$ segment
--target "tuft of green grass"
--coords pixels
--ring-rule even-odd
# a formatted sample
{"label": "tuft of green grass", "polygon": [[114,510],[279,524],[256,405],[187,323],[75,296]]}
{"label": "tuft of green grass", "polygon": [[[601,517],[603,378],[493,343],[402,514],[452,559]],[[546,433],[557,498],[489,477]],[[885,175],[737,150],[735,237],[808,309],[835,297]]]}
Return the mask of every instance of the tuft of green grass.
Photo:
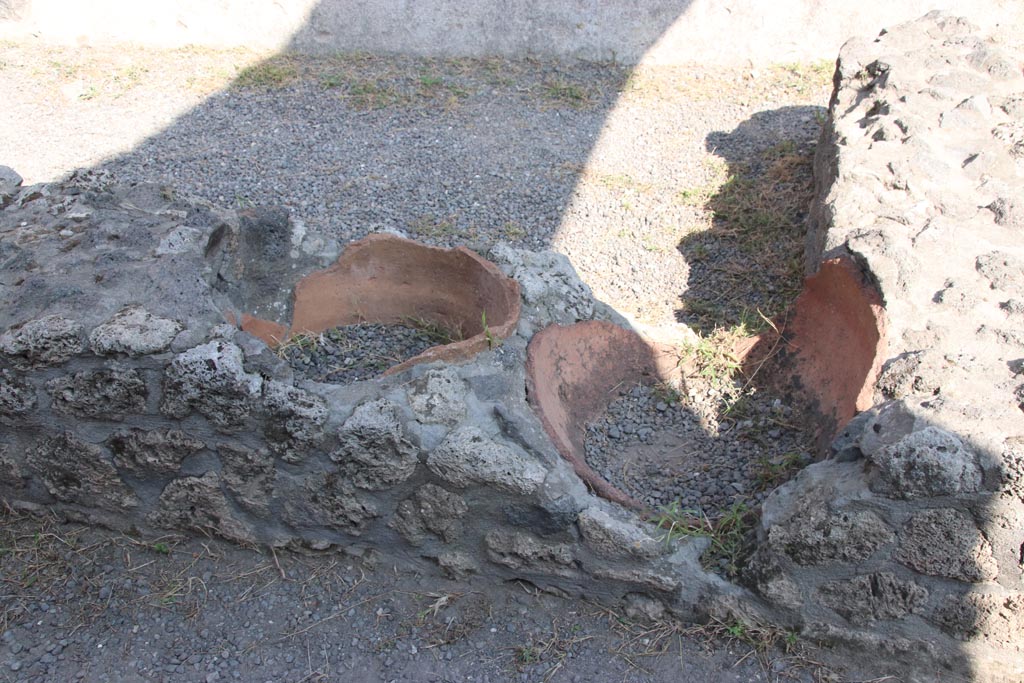
{"label": "tuft of green grass", "polygon": [[454,343],[463,340],[463,335],[461,329],[421,317],[410,316],[403,319],[406,325],[418,330],[438,345],[444,345]]}
{"label": "tuft of green grass", "polygon": [[527,231],[523,226],[518,223],[513,221],[510,221],[503,224],[500,230],[502,234],[506,239],[513,240],[520,240],[527,236]]}
{"label": "tuft of green grass", "polygon": [[727,576],[734,577],[738,575],[749,548],[748,536],[753,527],[754,516],[744,503],[736,503],[716,521],[701,512],[682,508],[679,502],[675,502],[660,509],[659,513],[654,519],[658,529],[663,530],[663,542],[670,543],[682,538],[697,537],[705,537],[711,539],[711,544],[700,560],[706,568],[724,571]]}
{"label": "tuft of green grass", "polygon": [[656,400],[671,405],[677,405],[682,403],[682,395],[679,389],[671,383],[665,381],[661,381],[653,385],[651,388],[652,393]]}
{"label": "tuft of green grass", "polygon": [[371,79],[357,79],[350,82],[345,98],[354,108],[361,110],[375,110],[408,103],[408,98],[399,91],[394,85],[383,80]]}
{"label": "tuft of green grass", "polygon": [[545,100],[556,106],[564,106],[574,108],[582,108],[588,106],[591,102],[591,94],[581,86],[557,78],[544,81],[542,85],[542,94]]}
{"label": "tuft of green grass", "polygon": [[759,468],[756,475],[758,486],[763,489],[768,489],[776,487],[789,479],[806,464],[806,457],[796,452],[789,452],[775,458],[763,457],[759,459],[758,464]]}
{"label": "tuft of green grass", "polygon": [[458,232],[456,225],[454,216],[445,217],[441,217],[430,215],[425,215],[416,219],[409,224],[409,229],[415,233],[422,236],[434,238],[443,238],[455,236]]}
{"label": "tuft of green grass", "polygon": [[502,344],[502,340],[494,335],[488,326],[487,322],[486,311],[483,311],[481,315],[481,322],[484,335],[487,341],[488,348],[492,349],[496,348]]}
{"label": "tuft of green grass", "polygon": [[299,333],[292,336],[278,344],[275,350],[278,356],[284,359],[287,359],[289,351],[296,348],[305,352],[313,352],[325,342],[323,334],[303,333]]}
{"label": "tuft of green grass", "polygon": [[741,368],[741,364],[732,351],[733,332],[720,330],[711,336],[700,338],[697,343],[690,345],[687,349],[695,367],[697,375],[707,381],[716,388],[726,388],[733,380]]}
{"label": "tuft of green grass", "polygon": [[234,84],[239,87],[246,88],[264,88],[268,89],[285,87],[298,77],[298,71],[293,65],[285,61],[277,59],[270,59],[245,68],[238,74]]}

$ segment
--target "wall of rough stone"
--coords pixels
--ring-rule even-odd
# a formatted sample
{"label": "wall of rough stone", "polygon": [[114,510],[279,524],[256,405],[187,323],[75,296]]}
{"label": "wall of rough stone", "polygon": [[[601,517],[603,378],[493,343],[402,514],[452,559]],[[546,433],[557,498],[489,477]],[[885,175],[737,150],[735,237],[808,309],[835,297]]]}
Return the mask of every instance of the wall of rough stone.
{"label": "wall of rough stone", "polygon": [[1024,391],[1024,306],[1024,52],[1019,35],[983,32],[963,19],[936,14],[896,27],[876,39],[854,39],[843,48],[837,64],[836,85],[816,158],[817,192],[808,239],[807,264],[812,273],[826,257],[852,257],[876,283],[886,308],[889,340],[873,408],[855,418],[832,445],[831,455],[773,493],[764,505],[759,548],[749,567],[748,581],[764,598],[786,611],[807,636],[858,645],[914,664],[921,681],[956,675],[978,680],[1024,679]]}
{"label": "wall of rough stone", "polygon": [[338,249],[309,234],[296,246],[286,213],[267,211],[256,222],[279,221],[248,244],[250,215],[193,203],[157,186],[118,187],[102,176],[82,172],[60,185],[19,187],[16,175],[5,170],[0,219],[2,290],[0,349],[0,497],[19,508],[55,511],[68,518],[144,534],[179,532],[217,536],[239,543],[310,550],[384,553],[393,562],[455,577],[478,573],[494,580],[517,578],[567,593],[621,600],[644,593],[691,617],[715,608],[718,598],[743,592],[700,568],[703,541],[666,545],[633,515],[591,494],[551,444],[526,401],[525,354],[528,337],[544,326],[577,322],[578,316],[616,317],[594,301],[563,256],[497,249],[494,257],[523,284],[525,309],[516,333],[464,363],[424,363],[390,376],[343,386],[295,380],[291,368],[261,341],[225,323],[225,310],[267,304],[274,288],[244,286],[247,264],[284,250],[295,265],[279,270],[295,279],[324,264]]}
{"label": "wall of rough stone", "polygon": [[567,58],[635,63],[679,64],[695,62],[739,65],[832,58],[849,35],[873,35],[885,26],[918,17],[932,8],[969,14],[977,22],[1011,25],[1023,16],[1015,0],[864,0],[855,4],[841,0],[729,0],[657,0],[640,3],[617,0],[519,0],[512,2],[429,0],[219,0],[163,0],[159,2],[136,2],[132,0],[0,0],[0,37],[25,37],[52,42],[79,44],[137,43],[159,46],[199,45],[323,53],[363,51],[378,54],[406,54],[446,57],[487,56]]}

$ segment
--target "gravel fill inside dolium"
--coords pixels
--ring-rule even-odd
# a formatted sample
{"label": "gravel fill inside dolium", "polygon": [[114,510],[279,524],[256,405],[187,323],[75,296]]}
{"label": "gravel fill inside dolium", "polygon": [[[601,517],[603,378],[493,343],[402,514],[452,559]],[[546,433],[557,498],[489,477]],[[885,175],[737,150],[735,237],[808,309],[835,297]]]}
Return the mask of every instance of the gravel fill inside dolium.
{"label": "gravel fill inside dolium", "polygon": [[332,328],[318,334],[297,335],[279,347],[278,352],[292,367],[297,376],[313,381],[336,384],[347,384],[377,377],[391,367],[416,356],[431,347],[456,341],[444,331],[433,327],[399,324],[360,323]]}
{"label": "gravel fill inside dolium", "polygon": [[711,406],[712,401],[690,400],[662,387],[633,386],[622,390],[603,415],[587,425],[584,456],[592,468],[608,481],[650,508],[687,510],[714,520],[741,504],[751,509],[771,491],[810,461],[810,439],[797,412],[766,392],[749,392],[726,413]]}

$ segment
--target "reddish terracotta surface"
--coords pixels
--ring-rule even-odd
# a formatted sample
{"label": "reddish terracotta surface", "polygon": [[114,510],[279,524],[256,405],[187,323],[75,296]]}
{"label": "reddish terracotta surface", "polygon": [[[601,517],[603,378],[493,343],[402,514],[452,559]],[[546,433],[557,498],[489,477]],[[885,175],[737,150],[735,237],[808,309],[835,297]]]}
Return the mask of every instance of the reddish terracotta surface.
{"label": "reddish terracotta surface", "polygon": [[748,350],[744,364],[747,375],[767,364],[767,373],[775,382],[797,387],[822,421],[822,436],[829,440],[857,413],[871,407],[873,389],[885,356],[886,336],[886,317],[881,299],[875,288],[867,283],[855,263],[846,257],[823,261],[818,272],[805,280],[804,289],[789,313],[785,325],[779,325],[782,336],[772,333],[763,336]]}
{"label": "reddish terracotta surface", "polygon": [[598,494],[610,500],[633,507],[642,507],[639,503],[606,481],[587,464],[584,458],[585,425],[600,415],[624,385],[670,380],[677,370],[678,360],[672,349],[650,344],[637,334],[608,322],[590,321],[567,326],[549,326],[531,338],[527,351],[527,388],[529,401],[559,451],[573,466],[577,474]]}
{"label": "reddish terracotta surface", "polygon": [[244,331],[263,340],[272,346],[276,345],[285,340],[289,336],[287,327],[278,323],[257,318],[248,314],[243,314],[240,327]]}
{"label": "reddish terracotta surface", "polygon": [[[521,303],[518,283],[504,275],[498,267],[466,248],[446,249],[432,247],[392,235],[372,235],[348,245],[335,264],[326,269],[312,273],[298,282],[294,290],[293,316],[290,328],[249,316],[243,316],[242,328],[272,345],[298,333],[318,333],[333,327],[364,322],[390,324],[406,322],[412,319],[430,321],[461,332],[463,341],[435,347],[388,370],[386,374],[398,372],[415,364],[438,360],[455,361],[467,358],[489,347],[488,331],[492,339],[504,339],[513,333],[519,318]],[[482,324],[486,312],[487,332]]]}

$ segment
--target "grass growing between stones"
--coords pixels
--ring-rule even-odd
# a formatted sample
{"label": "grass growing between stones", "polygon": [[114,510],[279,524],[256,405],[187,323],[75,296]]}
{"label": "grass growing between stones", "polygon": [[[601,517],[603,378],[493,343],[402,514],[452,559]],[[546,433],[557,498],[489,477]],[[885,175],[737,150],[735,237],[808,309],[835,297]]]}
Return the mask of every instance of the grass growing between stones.
{"label": "grass growing between stones", "polygon": [[667,544],[683,538],[700,537],[711,539],[710,547],[703,554],[701,560],[705,568],[722,572],[730,578],[737,577],[750,550],[750,538],[756,516],[745,503],[736,503],[715,521],[701,511],[682,509],[677,501],[660,510],[654,521],[663,534],[663,539]]}

